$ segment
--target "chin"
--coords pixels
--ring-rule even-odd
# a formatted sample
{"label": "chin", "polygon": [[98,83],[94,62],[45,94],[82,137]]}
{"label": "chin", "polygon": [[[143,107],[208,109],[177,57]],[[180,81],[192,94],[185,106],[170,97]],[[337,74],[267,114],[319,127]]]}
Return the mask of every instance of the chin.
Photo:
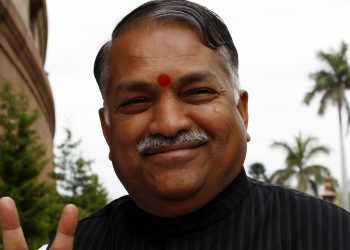
{"label": "chin", "polygon": [[185,164],[178,164],[174,166],[161,167],[157,166],[157,168],[151,168],[143,173],[143,180],[142,182],[145,188],[146,188],[156,197],[160,199],[169,200],[185,200],[193,196],[197,195],[205,185],[208,179],[208,172],[201,162],[197,163],[190,162]]}
{"label": "chin", "polygon": [[186,185],[182,183],[183,184],[167,185],[165,188],[164,186],[160,187],[152,187],[152,189],[155,195],[160,199],[162,199],[171,201],[180,201],[189,199],[194,196],[200,191],[201,185],[196,185],[190,184]]}

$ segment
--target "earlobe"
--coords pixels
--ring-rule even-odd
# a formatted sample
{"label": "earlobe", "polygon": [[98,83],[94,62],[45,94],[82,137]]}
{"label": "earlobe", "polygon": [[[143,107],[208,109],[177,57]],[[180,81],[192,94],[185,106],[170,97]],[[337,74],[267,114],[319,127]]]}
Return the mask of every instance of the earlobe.
{"label": "earlobe", "polygon": [[103,133],[105,139],[108,145],[109,147],[110,145],[110,125],[107,124],[105,117],[105,112],[104,108],[100,108],[99,111],[99,115],[101,126]]}

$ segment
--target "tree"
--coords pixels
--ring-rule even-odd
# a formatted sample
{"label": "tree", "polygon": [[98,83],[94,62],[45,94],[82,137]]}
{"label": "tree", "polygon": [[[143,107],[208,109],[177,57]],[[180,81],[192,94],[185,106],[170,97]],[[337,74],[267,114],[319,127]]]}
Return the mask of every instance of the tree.
{"label": "tree", "polygon": [[328,154],[330,150],[326,147],[321,145],[313,145],[318,140],[314,137],[307,137],[305,138],[300,134],[294,138],[295,145],[291,145],[286,142],[281,142],[275,141],[272,145],[273,148],[279,148],[285,151],[286,155],[285,161],[286,167],[276,171],[271,175],[271,182],[281,185],[289,186],[292,179],[296,177],[297,184],[296,189],[305,192],[310,188],[317,197],[318,195],[318,185],[323,184],[323,178],[330,175],[328,168],[319,164],[310,164],[309,161],[316,156],[320,154]]}
{"label": "tree", "polygon": [[258,162],[257,162],[250,165],[249,168],[248,172],[251,177],[255,179],[256,179],[269,183],[270,181],[268,177],[266,175],[266,171],[265,167],[262,163]]}
{"label": "tree", "polygon": [[48,183],[42,182],[38,180],[38,176],[47,162],[45,158],[45,147],[39,141],[38,133],[32,127],[33,123],[38,119],[39,115],[38,111],[29,109],[28,98],[22,93],[15,93],[12,89],[10,83],[6,83],[0,86],[0,196],[10,196],[15,199],[21,219],[21,225],[27,237],[28,244],[31,249],[35,249],[47,241],[50,233],[54,231],[55,224],[58,218],[62,206],[59,206],[54,186]]}
{"label": "tree", "polygon": [[57,181],[57,185],[62,199],[64,203],[73,203],[79,207],[79,214],[80,218],[85,217],[107,204],[107,193],[104,187],[99,182],[97,174],[91,174],[91,165],[92,161],[84,159],[81,153],[77,152],[80,145],[80,141],[73,141],[71,130],[66,129],[66,137],[63,143],[58,146],[58,150],[59,152],[55,160],[55,172],[54,176]]}
{"label": "tree", "polygon": [[338,112],[338,118],[340,141],[341,167],[342,171],[342,195],[343,205],[346,210],[349,210],[349,202],[347,176],[346,165],[346,161],[343,131],[343,116],[344,110],[347,117],[347,134],[350,123],[350,107],[346,95],[346,89],[350,89],[350,67],[346,56],[348,45],[342,42],[339,51],[334,51],[326,52],[320,51],[318,54],[318,58],[325,63],[325,68],[311,74],[309,77],[315,81],[314,87],[304,96],[304,101],[308,106],[316,95],[321,95],[320,103],[318,111],[318,115],[323,115],[327,107],[330,103],[336,107]]}

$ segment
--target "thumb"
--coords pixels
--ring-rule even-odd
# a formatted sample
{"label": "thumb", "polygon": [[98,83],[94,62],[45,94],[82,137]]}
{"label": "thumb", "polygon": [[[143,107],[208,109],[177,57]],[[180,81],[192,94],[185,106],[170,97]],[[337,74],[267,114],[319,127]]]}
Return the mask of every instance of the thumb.
{"label": "thumb", "polygon": [[67,204],[69,205],[66,205],[62,212],[60,220],[57,227],[57,230],[55,238],[50,248],[50,249],[61,250],[68,250],[73,249],[73,244],[75,231],[77,226],[78,218],[78,210],[76,206],[72,204]]}

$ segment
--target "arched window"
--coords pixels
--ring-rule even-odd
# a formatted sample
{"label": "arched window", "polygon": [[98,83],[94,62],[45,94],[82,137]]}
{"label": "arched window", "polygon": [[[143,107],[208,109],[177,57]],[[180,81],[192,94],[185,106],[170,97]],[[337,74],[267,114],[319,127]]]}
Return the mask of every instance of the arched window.
{"label": "arched window", "polygon": [[30,28],[32,32],[34,40],[35,45],[39,51],[40,55],[42,57],[43,63],[45,60],[46,51],[47,43],[47,28],[48,30],[47,20],[46,1],[42,0],[30,0],[29,11]]}

